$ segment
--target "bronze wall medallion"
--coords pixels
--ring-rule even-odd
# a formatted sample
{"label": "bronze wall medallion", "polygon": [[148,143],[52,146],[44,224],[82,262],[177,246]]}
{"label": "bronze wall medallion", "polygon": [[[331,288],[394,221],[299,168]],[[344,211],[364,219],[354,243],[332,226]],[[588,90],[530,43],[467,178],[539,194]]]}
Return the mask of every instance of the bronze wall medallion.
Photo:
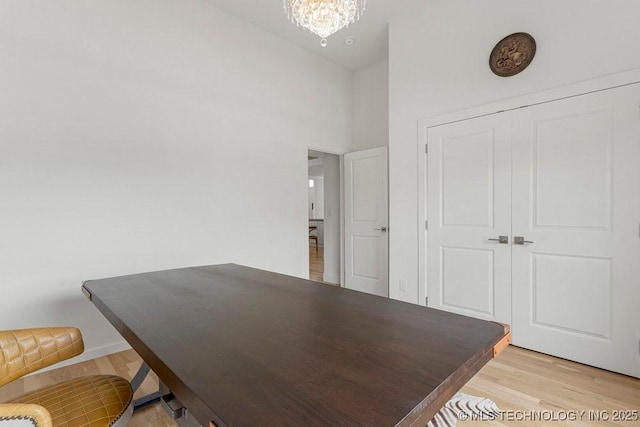
{"label": "bronze wall medallion", "polygon": [[494,74],[503,77],[507,77],[515,75],[521,72],[530,64],[534,57],[536,50],[536,44],[534,39],[530,34],[520,32],[509,35],[498,42],[492,51],[490,56],[489,63],[491,69]]}

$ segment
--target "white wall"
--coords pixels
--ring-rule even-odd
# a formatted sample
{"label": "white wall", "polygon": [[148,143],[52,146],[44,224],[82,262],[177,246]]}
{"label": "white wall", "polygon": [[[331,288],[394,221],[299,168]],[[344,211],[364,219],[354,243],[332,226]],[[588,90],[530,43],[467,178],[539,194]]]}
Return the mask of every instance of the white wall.
{"label": "white wall", "polygon": [[308,145],[341,153],[350,150],[351,82],[350,73],[198,0],[104,0],[100,1],[60,0],[54,2],[11,0],[0,2],[0,309],[2,329],[61,324],[81,326],[90,358],[122,347],[122,339],[80,292],[81,280],[184,266],[234,262],[304,277],[308,275],[306,207],[306,158]]}
{"label": "white wall", "polygon": [[[480,2],[473,0],[400,0],[390,24],[390,271],[390,297],[418,303],[417,260],[418,242],[417,205],[417,123],[419,119],[490,103],[640,67],[640,55],[635,54],[640,44],[640,27],[637,23],[640,12],[640,2],[633,0],[567,0],[560,2],[552,0],[534,1],[488,0]],[[530,67],[520,74],[510,78],[501,78],[492,74],[488,66],[489,52],[503,36],[523,30],[533,35],[537,42],[537,54]],[[400,279],[408,280],[408,291],[400,291],[398,284]]]}
{"label": "white wall", "polygon": [[388,146],[389,130],[389,60],[384,60],[354,72],[353,79],[353,150],[356,151],[379,147]]}

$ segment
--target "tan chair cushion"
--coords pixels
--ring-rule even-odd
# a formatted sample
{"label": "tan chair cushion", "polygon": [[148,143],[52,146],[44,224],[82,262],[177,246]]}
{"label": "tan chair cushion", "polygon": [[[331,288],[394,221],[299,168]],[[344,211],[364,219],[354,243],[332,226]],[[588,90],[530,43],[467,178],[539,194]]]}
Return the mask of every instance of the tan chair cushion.
{"label": "tan chair cushion", "polygon": [[24,395],[15,399],[13,403],[39,404],[46,408],[51,415],[54,427],[95,427],[99,426],[106,427],[113,425],[126,411],[132,401],[133,392],[128,381],[118,376],[104,375],[97,375],[78,378],[59,383]]}
{"label": "tan chair cushion", "polygon": [[4,385],[29,373],[82,353],[84,349],[81,333],[77,328],[69,327],[60,327],[56,328],[39,328],[5,331],[0,331],[0,386]]}
{"label": "tan chair cushion", "polygon": [[[52,427],[52,423],[50,415],[46,409],[40,405],[30,404],[0,404],[0,425],[20,425],[34,427]],[[9,423],[6,421],[12,421]]]}

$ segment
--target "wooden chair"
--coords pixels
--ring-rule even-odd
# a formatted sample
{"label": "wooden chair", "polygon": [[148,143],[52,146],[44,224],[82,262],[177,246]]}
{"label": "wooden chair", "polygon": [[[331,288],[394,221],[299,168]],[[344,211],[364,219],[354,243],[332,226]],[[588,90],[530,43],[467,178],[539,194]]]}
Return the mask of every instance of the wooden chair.
{"label": "wooden chair", "polygon": [[316,253],[318,250],[318,236],[310,233],[318,228],[315,226],[309,226],[309,239],[315,241],[315,245]]}
{"label": "wooden chair", "polygon": [[[7,403],[0,404],[0,426],[61,427],[124,427],[133,413],[132,397],[133,393],[130,383],[123,378],[111,375],[95,375],[68,380],[27,393]],[[77,328],[61,327],[0,331],[0,386],[7,384],[27,374],[80,354],[85,350],[81,334]]]}

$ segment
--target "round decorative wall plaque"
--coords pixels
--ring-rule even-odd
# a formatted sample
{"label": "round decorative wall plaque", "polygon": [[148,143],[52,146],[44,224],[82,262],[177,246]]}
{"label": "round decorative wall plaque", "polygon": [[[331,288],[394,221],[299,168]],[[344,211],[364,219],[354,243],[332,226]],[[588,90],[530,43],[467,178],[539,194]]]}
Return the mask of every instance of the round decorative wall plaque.
{"label": "round decorative wall plaque", "polygon": [[530,64],[534,57],[536,50],[536,44],[534,39],[530,34],[520,32],[509,35],[498,42],[492,51],[490,56],[489,63],[491,69],[494,74],[503,77],[507,77],[515,75],[521,72]]}

